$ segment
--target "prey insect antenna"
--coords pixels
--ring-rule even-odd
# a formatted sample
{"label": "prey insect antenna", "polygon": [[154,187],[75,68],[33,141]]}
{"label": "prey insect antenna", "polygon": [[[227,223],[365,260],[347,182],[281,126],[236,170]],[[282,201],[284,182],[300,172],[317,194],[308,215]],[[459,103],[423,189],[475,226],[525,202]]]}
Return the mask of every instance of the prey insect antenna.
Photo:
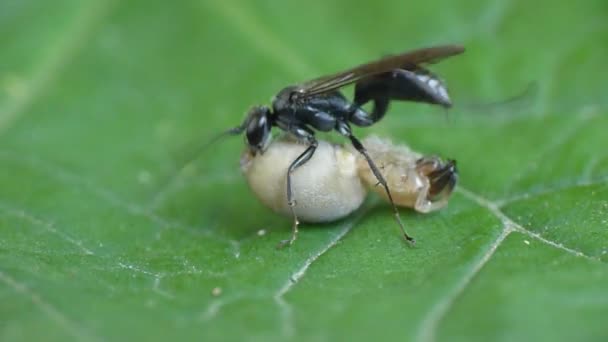
{"label": "prey insect antenna", "polygon": [[500,110],[511,107],[526,108],[532,104],[537,98],[539,90],[538,82],[532,81],[527,84],[523,90],[517,93],[502,99],[496,100],[491,100],[488,102],[471,102],[462,104],[457,107],[468,111],[485,113]]}

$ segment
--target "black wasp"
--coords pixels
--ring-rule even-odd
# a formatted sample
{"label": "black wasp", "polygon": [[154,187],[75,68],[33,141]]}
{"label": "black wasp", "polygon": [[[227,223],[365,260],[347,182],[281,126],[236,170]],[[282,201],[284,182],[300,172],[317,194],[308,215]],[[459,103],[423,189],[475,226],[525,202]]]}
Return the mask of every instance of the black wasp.
{"label": "black wasp", "polygon": [[[334,130],[348,138],[356,150],[364,156],[378,181],[384,188],[391,203],[396,219],[408,241],[415,242],[406,232],[384,178],[360,141],[353,135],[350,124],[362,127],[370,126],[383,118],[387,111],[391,100],[412,101],[439,105],[445,108],[452,107],[445,83],[437,76],[422,66],[464,52],[464,47],[456,45],[447,45],[420,49],[379,59],[335,74],[318,78],[302,83],[286,87],[280,91],[272,101],[272,107],[264,106],[255,106],[251,108],[242,124],[224,133],[229,135],[246,134],[246,140],[251,153],[263,153],[269,144],[271,136],[271,129],[275,126],[291,134],[309,147],[290,164],[287,174],[287,199],[294,219],[292,235],[290,239],[282,241],[280,246],[291,245],[297,236],[299,222],[294,208],[296,204],[291,186],[291,178],[294,171],[308,161],[313,155],[318,145],[315,135],[315,130],[326,132]],[[432,184],[439,193],[443,187],[453,186],[457,173],[455,163],[447,163],[444,170],[439,170]],[[338,89],[354,83],[354,101],[349,101]],[[362,106],[371,101],[373,104],[371,113],[364,110]]]}

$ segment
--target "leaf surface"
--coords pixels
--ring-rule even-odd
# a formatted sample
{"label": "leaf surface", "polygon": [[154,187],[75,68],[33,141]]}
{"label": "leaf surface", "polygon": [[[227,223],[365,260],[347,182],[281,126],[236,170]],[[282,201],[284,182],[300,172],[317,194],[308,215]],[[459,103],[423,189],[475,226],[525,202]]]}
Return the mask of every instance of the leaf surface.
{"label": "leaf surface", "polygon": [[[562,2],[513,0],[410,3],[387,1],[358,4],[343,0],[331,2],[219,1],[59,1],[9,1],[0,3],[0,300],[0,340],[201,340],[366,340],[382,338],[423,341],[552,340],[606,340],[608,308],[608,200],[607,103],[604,67],[608,52],[608,8],[603,1]],[[456,105],[446,121],[439,109],[413,104],[395,104],[382,123],[356,132],[360,137],[372,132],[405,143],[424,153],[433,153],[459,160],[460,184],[447,209],[430,215],[401,212],[405,223],[419,243],[412,249],[402,242],[388,206],[372,200],[350,218],[327,225],[305,225],[295,246],[277,252],[275,243],[289,236],[290,220],[276,216],[256,201],[237,169],[243,140],[237,138],[216,146],[177,177],[173,172],[174,153],[187,141],[198,141],[239,123],[249,105],[263,104],[282,87],[403,50],[444,43],[463,43],[468,51],[433,67],[448,81]],[[505,102],[529,87],[530,92]]]}

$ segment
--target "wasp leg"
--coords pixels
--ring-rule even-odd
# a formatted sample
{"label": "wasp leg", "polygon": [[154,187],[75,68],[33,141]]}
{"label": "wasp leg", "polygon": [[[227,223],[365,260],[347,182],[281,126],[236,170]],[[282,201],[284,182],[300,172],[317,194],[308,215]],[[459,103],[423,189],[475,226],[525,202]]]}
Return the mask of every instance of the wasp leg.
{"label": "wasp leg", "polygon": [[[365,127],[370,126],[377,122],[381,120],[386,113],[389,107],[390,101],[387,97],[379,97],[372,99],[365,99],[362,101],[355,96],[354,107],[352,111],[348,120],[357,126],[361,127]],[[362,109],[363,104],[373,99],[373,105],[372,112],[368,113]]]}
{"label": "wasp leg", "polygon": [[311,159],[318,145],[318,143],[314,137],[310,136],[307,138],[309,145],[306,150],[295,159],[290,165],[288,169],[287,176],[287,198],[293,218],[293,223],[292,234],[291,238],[286,240],[282,240],[277,247],[281,248],[292,245],[297,238],[299,222],[295,210],[296,201],[294,199],[292,187],[292,183],[291,178],[293,173],[296,169],[304,164]]}
{"label": "wasp leg", "polygon": [[338,125],[337,129],[339,132],[349,138],[354,148],[364,156],[379,184],[383,186],[385,190],[393,209],[394,216],[403,233],[405,239],[409,242],[413,244],[415,243],[415,239],[408,235],[402,222],[397,207],[394,202],[389,188],[387,183],[383,176],[369,155],[367,151],[360,141],[353,135],[351,129],[347,123],[342,122]]}

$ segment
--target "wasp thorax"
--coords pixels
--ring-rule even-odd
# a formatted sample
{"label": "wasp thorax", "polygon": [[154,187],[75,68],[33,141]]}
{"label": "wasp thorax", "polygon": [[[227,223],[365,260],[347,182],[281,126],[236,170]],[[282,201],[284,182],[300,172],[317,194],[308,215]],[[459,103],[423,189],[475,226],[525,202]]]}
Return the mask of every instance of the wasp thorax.
{"label": "wasp thorax", "polygon": [[289,86],[284,88],[273,98],[272,103],[273,110],[276,112],[280,112],[286,108],[290,107],[292,100],[293,95],[297,92],[297,87],[293,86]]}
{"label": "wasp thorax", "polygon": [[[321,141],[313,157],[305,164],[293,172],[292,187],[297,204],[294,209],[301,220],[307,222],[324,222],[337,220],[348,215],[361,205],[367,193],[367,189],[372,189],[388,202],[388,198],[383,187],[377,185],[377,181],[365,159],[353,148]],[[395,203],[399,206],[412,208],[417,211],[424,213],[439,209],[446,205],[456,182],[456,171],[454,162],[445,163],[436,156],[423,156],[403,145],[394,145],[390,141],[371,136],[362,142],[386,179]],[[290,164],[306,149],[307,145],[299,143],[288,136],[282,136],[271,143],[263,155],[245,151],[241,159],[241,168],[252,190],[262,203],[276,212],[286,216],[291,216],[291,209],[287,202],[286,187],[286,175]]]}

